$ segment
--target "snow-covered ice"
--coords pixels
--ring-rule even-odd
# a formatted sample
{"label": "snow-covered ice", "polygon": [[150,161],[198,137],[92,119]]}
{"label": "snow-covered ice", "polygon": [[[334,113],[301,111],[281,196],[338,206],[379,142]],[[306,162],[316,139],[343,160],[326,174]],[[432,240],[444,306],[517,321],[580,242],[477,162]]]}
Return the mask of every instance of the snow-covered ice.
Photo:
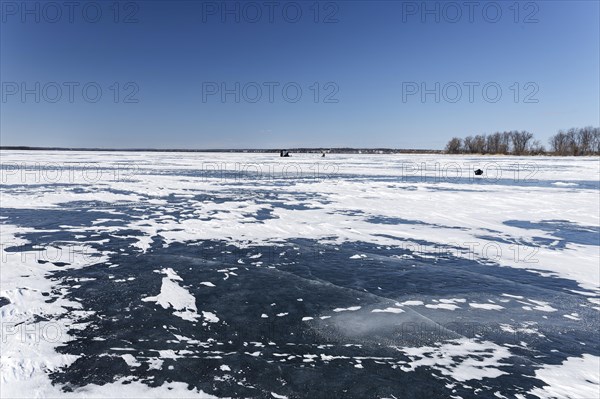
{"label": "snow-covered ice", "polygon": [[[491,157],[428,155],[335,155],[298,154],[282,160],[276,154],[1,151],[1,235],[0,312],[2,327],[0,393],[2,397],[318,397],[477,397],[591,397],[600,394],[598,381],[600,288],[600,160],[596,157]],[[477,179],[471,172],[479,167],[486,172]]]}

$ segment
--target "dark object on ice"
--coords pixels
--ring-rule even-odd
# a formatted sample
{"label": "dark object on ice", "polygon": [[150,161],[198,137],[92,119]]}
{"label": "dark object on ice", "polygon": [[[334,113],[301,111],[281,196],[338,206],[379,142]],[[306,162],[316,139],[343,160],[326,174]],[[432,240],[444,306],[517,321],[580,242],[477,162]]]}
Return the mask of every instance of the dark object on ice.
{"label": "dark object on ice", "polygon": [[53,264],[54,265],[58,267],[63,267],[71,264],[64,262],[52,262]]}
{"label": "dark object on ice", "polygon": [[474,171],[475,175],[479,176],[483,174],[483,170],[479,169],[478,169]]}
{"label": "dark object on ice", "polygon": [[280,150],[280,157],[289,157],[290,155],[289,156],[289,151],[284,150]]}
{"label": "dark object on ice", "polygon": [[0,307],[7,305],[11,303],[10,300],[4,297],[0,297]]}
{"label": "dark object on ice", "polygon": [[325,157],[325,152],[323,152],[321,157]]}

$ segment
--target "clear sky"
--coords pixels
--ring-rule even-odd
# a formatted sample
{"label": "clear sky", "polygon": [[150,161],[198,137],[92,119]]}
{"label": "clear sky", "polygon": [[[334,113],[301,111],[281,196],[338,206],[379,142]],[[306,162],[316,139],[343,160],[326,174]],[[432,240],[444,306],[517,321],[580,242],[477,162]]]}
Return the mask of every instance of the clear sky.
{"label": "clear sky", "polygon": [[598,1],[459,1],[455,2],[353,1],[322,2],[308,1],[209,2],[191,1],[148,1],[118,2],[111,1],[45,2],[1,1],[0,70],[2,85],[0,120],[2,145],[145,148],[215,148],[348,147],[442,148],[450,137],[517,129],[530,131],[544,143],[559,129],[600,124],[600,9]]}

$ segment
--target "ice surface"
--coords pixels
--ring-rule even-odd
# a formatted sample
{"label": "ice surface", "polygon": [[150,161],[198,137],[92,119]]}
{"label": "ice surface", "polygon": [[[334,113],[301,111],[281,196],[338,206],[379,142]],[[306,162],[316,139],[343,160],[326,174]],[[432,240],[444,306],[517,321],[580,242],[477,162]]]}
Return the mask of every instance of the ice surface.
{"label": "ice surface", "polygon": [[[361,397],[476,397],[532,395],[540,397],[595,397],[598,392],[600,284],[599,158],[430,156],[426,155],[333,155],[324,160],[307,153],[282,160],[270,154],[35,152],[2,151],[0,314],[2,318],[1,397],[182,397],[297,397],[338,396]],[[481,179],[471,175],[478,167],[486,171]]]}

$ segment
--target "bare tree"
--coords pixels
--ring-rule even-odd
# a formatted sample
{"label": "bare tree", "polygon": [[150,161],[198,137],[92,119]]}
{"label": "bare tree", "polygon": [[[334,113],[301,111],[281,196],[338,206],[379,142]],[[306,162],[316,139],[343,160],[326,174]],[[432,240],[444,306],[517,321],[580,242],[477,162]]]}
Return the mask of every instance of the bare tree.
{"label": "bare tree", "polygon": [[600,155],[600,128],[593,128],[592,131],[592,143],[591,147],[594,154]]}
{"label": "bare tree", "polygon": [[473,146],[475,153],[484,154],[486,153],[487,147],[487,140],[485,135],[476,135],[473,140]]}
{"label": "bare tree", "polygon": [[600,128],[590,127],[578,128],[572,128],[567,131],[560,130],[557,134],[551,137],[549,141],[551,151],[556,155],[585,155],[600,154]]}
{"label": "bare tree", "polygon": [[534,140],[531,144],[529,149],[529,153],[532,155],[540,155],[545,154],[546,151],[544,147],[539,140]]}
{"label": "bare tree", "polygon": [[579,155],[579,148],[577,134],[577,130],[574,128],[572,128],[567,131],[566,136],[566,155],[575,155],[573,156]]}
{"label": "bare tree", "polygon": [[593,146],[593,129],[590,125],[590,127],[586,127],[581,129],[578,129],[577,134],[577,140],[578,148],[580,155],[589,155],[593,153],[592,144]]}
{"label": "bare tree", "polygon": [[511,132],[503,132],[501,135],[501,140],[499,149],[499,153],[504,154],[509,154],[511,151]]}
{"label": "bare tree", "polygon": [[550,149],[555,155],[567,155],[567,136],[564,131],[560,130],[557,134],[553,136],[549,139]]}
{"label": "bare tree", "polygon": [[[488,136],[484,135],[469,136],[462,140],[456,137],[452,138],[445,148],[448,153],[510,154],[519,155],[538,155],[546,153],[546,149],[538,140],[534,140],[533,134],[526,131],[506,131],[502,133],[496,132]],[[582,128],[572,128],[566,131],[560,130],[548,140],[550,152],[555,155],[587,155],[600,154],[600,127],[589,126]]]}
{"label": "bare tree", "polygon": [[486,144],[487,148],[487,152],[491,153],[492,154],[497,154],[501,153],[501,149],[500,151],[502,139],[501,133],[497,132],[487,136],[487,142]]}
{"label": "bare tree", "polygon": [[471,136],[467,136],[464,140],[464,151],[468,153],[475,153],[475,147],[474,138]]}
{"label": "bare tree", "polygon": [[533,138],[533,134],[525,131],[519,132],[515,131],[511,133],[511,138],[513,149],[513,153],[516,155],[523,155],[527,153],[530,140]]}
{"label": "bare tree", "polygon": [[455,137],[450,140],[446,146],[446,152],[452,154],[457,154],[461,153],[462,149],[462,140],[459,138]]}

